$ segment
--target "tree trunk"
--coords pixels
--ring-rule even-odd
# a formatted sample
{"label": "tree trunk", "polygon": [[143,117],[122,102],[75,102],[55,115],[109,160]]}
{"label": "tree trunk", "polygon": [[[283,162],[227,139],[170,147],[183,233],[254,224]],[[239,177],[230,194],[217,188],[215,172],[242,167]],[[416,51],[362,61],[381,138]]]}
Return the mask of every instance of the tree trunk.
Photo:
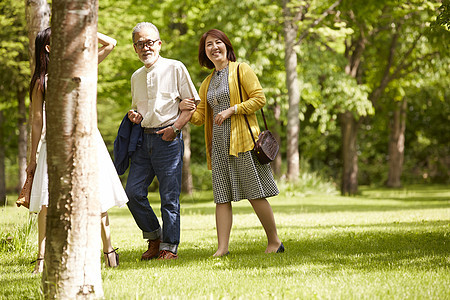
{"label": "tree trunk", "polygon": [[48,4],[46,0],[25,0],[25,10],[27,23],[28,35],[29,42],[28,49],[30,60],[30,64],[31,74],[35,73],[34,72],[35,63],[34,59],[35,39],[37,33],[46,28],[49,27],[50,17],[50,9]]}
{"label": "tree trunk", "polygon": [[[362,119],[358,123],[355,119],[352,112],[348,111],[339,115],[341,129],[343,170],[342,169],[341,188],[341,195],[355,195],[358,190],[358,164],[357,141],[357,136],[359,128],[359,123]],[[362,57],[365,50],[367,41],[363,32],[362,31],[358,38],[359,39],[352,40],[351,46],[346,44],[345,56],[348,61],[345,70],[346,74],[356,79],[359,85],[361,81],[359,77],[359,69],[362,61]]]}
{"label": "tree trunk", "polygon": [[276,127],[273,133],[280,146],[280,150],[275,159],[271,164],[272,168],[273,171],[276,178],[280,178],[281,176],[282,155],[281,154],[281,138],[279,133],[281,132],[282,128],[280,117],[281,117],[281,106],[277,103],[274,108],[274,118],[276,122]]}
{"label": "tree trunk", "polygon": [[19,183],[17,189],[19,192],[25,181],[26,177],[27,155],[27,137],[28,133],[27,126],[27,111],[25,103],[26,90],[19,90],[17,93],[19,113],[18,122],[19,137],[18,138],[18,151],[19,173]]}
{"label": "tree trunk", "polygon": [[390,130],[389,149],[389,169],[388,178],[386,184],[389,187],[402,187],[401,180],[402,170],[404,158],[405,138],[406,120],[407,102],[405,97],[402,101],[397,103],[394,113],[393,119],[391,122]]}
{"label": "tree trunk", "polygon": [[46,98],[47,120],[48,167],[49,187],[49,204],[47,218],[45,265],[42,281],[45,299],[87,299],[103,297],[100,263],[100,206],[98,190],[98,172],[95,134],[97,129],[96,104],[98,46],[97,41],[97,20],[98,2],[94,0],[53,0],[52,19],[51,58],[49,68],[48,94]]}
{"label": "tree trunk", "polygon": [[0,110],[0,204],[1,206],[5,205],[6,201],[6,186],[5,165],[5,149],[4,132],[4,128],[3,124],[5,120],[4,119],[3,112],[4,111]]}
{"label": "tree trunk", "polygon": [[299,116],[300,88],[298,80],[297,67],[298,63],[297,58],[297,54],[294,48],[296,40],[298,29],[293,19],[291,11],[288,6],[290,2],[289,0],[283,0],[283,8],[284,22],[283,27],[285,42],[285,58],[286,80],[289,99],[289,103],[287,129],[287,179],[290,181],[296,181],[299,177],[299,153],[298,149],[300,121]]}
{"label": "tree trunk", "polygon": [[183,129],[182,131],[184,143],[184,154],[183,158],[182,177],[182,184],[181,188],[183,193],[190,195],[192,194],[193,190],[193,184],[192,173],[190,168],[191,154],[191,146],[190,148],[191,143],[190,126],[188,123]]}
{"label": "tree trunk", "polygon": [[353,195],[357,193],[358,189],[358,165],[357,142],[358,123],[356,121],[352,113],[350,112],[346,112],[339,115],[340,124],[342,136],[342,151],[343,169],[341,185],[341,195]]}

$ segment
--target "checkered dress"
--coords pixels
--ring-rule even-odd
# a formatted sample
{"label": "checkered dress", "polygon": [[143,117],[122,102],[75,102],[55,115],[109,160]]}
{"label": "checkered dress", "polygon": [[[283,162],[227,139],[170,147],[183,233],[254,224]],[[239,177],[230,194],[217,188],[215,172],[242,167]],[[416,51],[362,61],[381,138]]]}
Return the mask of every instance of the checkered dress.
{"label": "checkered dress", "polygon": [[[227,118],[220,126],[213,124],[212,148],[212,180],[214,199],[214,203],[225,203],[233,201],[239,201],[243,199],[254,199],[265,198],[277,195],[279,192],[277,187],[269,164],[261,165],[257,159],[251,151],[239,153],[237,157],[229,155],[230,139],[231,118]],[[216,71],[213,75],[207,93],[207,100],[213,111],[213,119],[220,112],[230,107],[230,96],[228,80],[228,67],[220,71]]]}

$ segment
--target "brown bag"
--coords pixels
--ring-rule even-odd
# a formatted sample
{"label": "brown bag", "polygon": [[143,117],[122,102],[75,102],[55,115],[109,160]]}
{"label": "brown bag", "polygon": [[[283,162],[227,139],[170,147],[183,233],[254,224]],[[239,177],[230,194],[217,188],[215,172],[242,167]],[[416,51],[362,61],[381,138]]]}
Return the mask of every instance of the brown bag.
{"label": "brown bag", "polygon": [[27,172],[27,177],[25,182],[20,193],[17,202],[16,200],[16,204],[19,208],[22,205],[27,208],[29,208],[30,202],[31,193],[32,185],[34,177],[34,172],[29,172],[28,174]]}
{"label": "brown bag", "polygon": [[[244,115],[247,124],[254,143],[253,153],[254,153],[258,160],[262,164],[266,164],[272,162],[275,158],[279,150],[279,145],[277,141],[273,135],[268,129],[263,109],[261,107],[261,111],[263,118],[266,130],[262,131],[259,135],[256,142],[246,115]],[[241,102],[242,103],[243,101],[241,89],[239,70],[239,66],[238,64],[237,73],[239,91]]]}
{"label": "brown bag", "polygon": [[273,135],[269,130],[265,130],[259,134],[258,140],[256,142],[253,151],[257,158],[261,164],[266,164],[272,162],[275,158],[279,150],[279,145],[277,141]]}

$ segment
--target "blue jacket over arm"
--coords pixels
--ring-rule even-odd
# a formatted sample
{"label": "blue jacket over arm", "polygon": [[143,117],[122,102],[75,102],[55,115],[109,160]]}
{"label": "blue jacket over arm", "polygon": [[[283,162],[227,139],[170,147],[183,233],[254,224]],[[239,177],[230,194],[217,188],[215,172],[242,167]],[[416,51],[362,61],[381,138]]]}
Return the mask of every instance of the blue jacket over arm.
{"label": "blue jacket over arm", "polygon": [[136,148],[140,146],[142,142],[142,138],[143,130],[140,124],[135,124],[130,121],[127,113],[122,121],[120,126],[118,132],[117,136],[114,142],[114,163],[117,173],[120,175],[124,174],[127,169],[129,165],[129,161]]}

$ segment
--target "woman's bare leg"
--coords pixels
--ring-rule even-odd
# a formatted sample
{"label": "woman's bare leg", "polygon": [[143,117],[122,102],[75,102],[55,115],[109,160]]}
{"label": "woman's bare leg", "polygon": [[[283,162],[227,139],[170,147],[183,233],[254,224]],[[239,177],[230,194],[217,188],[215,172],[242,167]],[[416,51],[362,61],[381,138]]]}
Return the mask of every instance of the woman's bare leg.
{"label": "woman's bare leg", "polygon": [[216,252],[215,252],[213,256],[222,256],[227,254],[228,252],[229,241],[232,224],[232,207],[230,202],[228,203],[216,204],[216,222],[218,242],[218,248]]}
{"label": "woman's bare leg", "polygon": [[264,253],[269,253],[276,252],[281,245],[281,241],[278,236],[273,211],[268,201],[264,198],[260,199],[249,200],[265,231],[268,241],[268,245]]}
{"label": "woman's bare leg", "polygon": [[47,206],[43,205],[41,208],[41,210],[38,215],[38,255],[35,267],[33,271],[33,274],[37,274],[43,272],[44,264],[45,247],[46,235],[46,222],[47,210]]}
{"label": "woman's bare leg", "polygon": [[[109,218],[107,212],[105,212],[101,214],[101,235],[103,246],[103,251],[104,253],[106,266],[114,267],[117,266],[116,255],[112,246],[111,239],[110,229],[109,224]],[[105,254],[108,253],[110,254]]]}

